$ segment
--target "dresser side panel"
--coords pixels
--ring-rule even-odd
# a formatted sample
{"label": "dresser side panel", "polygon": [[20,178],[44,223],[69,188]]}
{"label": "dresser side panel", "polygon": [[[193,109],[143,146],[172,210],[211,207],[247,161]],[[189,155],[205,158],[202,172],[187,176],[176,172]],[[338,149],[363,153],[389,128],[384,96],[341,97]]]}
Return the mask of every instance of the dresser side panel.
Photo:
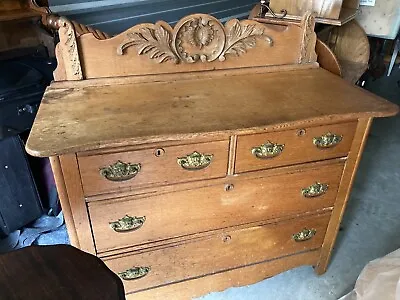
{"label": "dresser side panel", "polygon": [[79,240],[78,237],[72,213],[68,196],[61,167],[59,157],[55,156],[49,158],[54,176],[55,181],[64,217],[66,225],[69,238],[72,246],[80,248]]}
{"label": "dresser side panel", "polygon": [[67,206],[69,206],[73,221],[80,249],[87,252],[95,255],[96,253],[88,212],[84,197],[77,159],[75,154],[67,154],[59,157],[63,174],[68,200]]}
{"label": "dresser side panel", "polygon": [[370,127],[372,123],[372,117],[367,119],[360,119],[357,128],[351,149],[344,170],[336,201],[328,227],[324,242],[321,250],[321,254],[319,262],[315,269],[317,274],[322,274],[326,272],[329,261],[337,236],[342,218],[344,214],[354,180],[362,155],[363,150],[366,144],[367,139]]}

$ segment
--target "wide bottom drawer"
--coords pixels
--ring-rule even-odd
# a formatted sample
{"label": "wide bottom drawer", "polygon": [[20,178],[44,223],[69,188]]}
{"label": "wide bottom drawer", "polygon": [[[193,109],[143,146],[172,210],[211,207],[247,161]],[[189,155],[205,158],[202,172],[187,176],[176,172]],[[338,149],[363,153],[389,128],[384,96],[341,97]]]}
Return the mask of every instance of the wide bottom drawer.
{"label": "wide bottom drawer", "polygon": [[271,259],[300,252],[318,248],[322,245],[329,220],[331,214],[323,214],[256,226],[248,228],[227,230],[218,234],[199,240],[155,250],[145,250],[138,253],[133,253],[105,259],[107,266],[122,277],[126,294],[134,292],[202,276],[261,262]]}

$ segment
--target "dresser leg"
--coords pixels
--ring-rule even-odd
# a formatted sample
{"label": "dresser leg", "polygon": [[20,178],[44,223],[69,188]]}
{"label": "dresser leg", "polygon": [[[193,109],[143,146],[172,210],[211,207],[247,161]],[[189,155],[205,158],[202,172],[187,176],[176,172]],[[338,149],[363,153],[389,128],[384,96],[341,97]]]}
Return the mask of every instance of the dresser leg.
{"label": "dresser leg", "polygon": [[368,135],[372,121],[372,117],[367,119],[360,119],[357,128],[347,161],[343,173],[337,197],[329,224],[327,230],[324,242],[322,246],[319,262],[315,268],[315,272],[320,275],[326,272],[330,258],[340,225],[350,193],[355,176]]}

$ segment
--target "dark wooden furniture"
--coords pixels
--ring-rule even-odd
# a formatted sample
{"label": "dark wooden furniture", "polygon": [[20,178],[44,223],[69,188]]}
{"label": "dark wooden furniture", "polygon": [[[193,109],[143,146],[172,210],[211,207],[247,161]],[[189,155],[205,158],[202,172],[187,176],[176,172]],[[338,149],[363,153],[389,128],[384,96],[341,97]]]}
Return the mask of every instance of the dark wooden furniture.
{"label": "dark wooden furniture", "polygon": [[15,300],[37,299],[44,300],[62,299],[99,300],[121,300],[125,299],[123,286],[121,281],[118,276],[111,272],[101,260],[94,256],[67,245],[57,245],[53,246],[31,246],[0,255],[0,299]]}
{"label": "dark wooden furniture", "polygon": [[58,68],[55,73],[56,80],[46,92],[26,148],[32,155],[50,156],[71,240],[77,247],[101,257],[110,268],[121,276],[129,299],[185,299],[234,286],[250,284],[299,265],[313,265],[318,274],[325,273],[372,119],[397,114],[398,107],[374,95],[350,85],[339,77],[319,67],[315,50],[314,17],[308,12],[299,24],[276,21],[272,24],[263,24],[250,20],[230,20],[224,25],[211,16],[200,14],[184,17],[173,29],[165,22],[137,25],[112,38],[100,40],[90,33],[78,35],[74,24],[63,18],[53,23],[59,25],[60,41],[57,47]]}

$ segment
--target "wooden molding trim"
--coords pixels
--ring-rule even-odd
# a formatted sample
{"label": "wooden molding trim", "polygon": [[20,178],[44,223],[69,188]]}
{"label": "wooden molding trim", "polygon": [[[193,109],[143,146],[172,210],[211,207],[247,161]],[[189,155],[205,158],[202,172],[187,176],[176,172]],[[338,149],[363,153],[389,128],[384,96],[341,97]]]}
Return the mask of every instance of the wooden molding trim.
{"label": "wooden molding trim", "polygon": [[105,33],[61,17],[49,16],[48,21],[49,26],[59,29],[60,41],[57,58],[64,61],[56,72],[58,80],[76,80],[105,77],[160,74],[183,73],[198,71],[235,69],[247,67],[286,65],[312,64],[316,62],[315,46],[316,40],[314,31],[315,17],[309,13],[304,16],[302,24],[284,23],[286,22],[264,24],[253,20],[230,20],[223,25],[218,19],[206,14],[195,14],[184,17],[172,28],[168,23],[161,21],[154,24],[147,23],[136,25],[122,33],[111,38]]}
{"label": "wooden molding trim", "polygon": [[[72,218],[72,225],[74,226],[76,235],[73,233],[71,241],[75,244],[72,245],[79,245],[80,249],[89,253],[96,255],[96,250],[94,244],[93,237],[86,204],[84,198],[77,159],[75,154],[69,154],[58,157],[59,159],[65,184],[65,190],[67,197],[61,198],[63,210],[65,206],[71,208],[67,213],[68,218]],[[68,229],[68,233],[73,230]],[[63,203],[63,201],[67,201],[67,203]]]}
{"label": "wooden molding trim", "polygon": [[317,55],[315,51],[317,37],[314,31],[315,23],[315,14],[311,12],[307,12],[302,19],[301,23],[301,27],[303,31],[302,36],[301,46],[301,50],[299,60],[299,64],[306,63],[311,63],[317,61]]}
{"label": "wooden molding trim", "polygon": [[332,251],[336,240],[340,225],[342,219],[345,211],[355,177],[367,139],[370,127],[372,123],[372,118],[365,118],[359,120],[352,146],[344,169],[340,186],[331,219],[329,223],[324,242],[322,246],[320,259],[315,269],[316,274],[322,274],[326,272]]}

